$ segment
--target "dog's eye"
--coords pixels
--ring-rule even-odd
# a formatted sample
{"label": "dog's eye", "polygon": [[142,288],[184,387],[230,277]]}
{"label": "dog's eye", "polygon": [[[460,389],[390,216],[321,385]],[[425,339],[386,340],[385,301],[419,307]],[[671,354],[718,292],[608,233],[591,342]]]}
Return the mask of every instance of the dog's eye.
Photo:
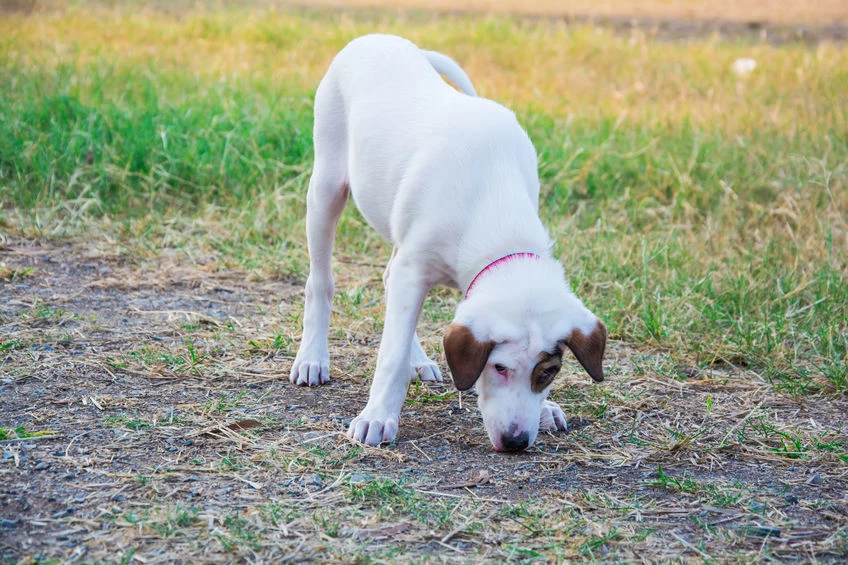
{"label": "dog's eye", "polygon": [[495,364],[494,367],[495,368],[497,372],[502,374],[506,372],[508,370],[507,369],[504,365],[500,364]]}

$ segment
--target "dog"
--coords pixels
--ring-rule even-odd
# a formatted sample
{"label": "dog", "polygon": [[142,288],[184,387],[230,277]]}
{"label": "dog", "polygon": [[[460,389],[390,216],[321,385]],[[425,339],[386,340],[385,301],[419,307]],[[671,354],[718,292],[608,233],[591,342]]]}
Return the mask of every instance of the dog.
{"label": "dog", "polygon": [[[334,287],[330,262],[337,223],[350,194],[367,222],[394,246],[385,273],[385,324],[367,405],[348,427],[349,437],[372,446],[396,440],[401,410],[411,379],[442,381],[438,365],[424,353],[415,329],[426,293],[436,285],[450,285],[465,292],[443,339],[445,357],[457,389],[464,392],[476,384],[478,403],[489,439],[496,451],[519,451],[533,445],[539,430],[566,430],[567,422],[561,407],[546,398],[568,347],[595,382],[602,382],[606,327],[570,290],[561,264],[552,257],[552,243],[538,215],[539,184],[535,149],[513,112],[495,102],[479,97],[466,73],[451,58],[438,52],[422,50],[408,40],[395,36],[374,34],[354,39],[337,54],[317,89],[314,104],[314,167],[308,186],[306,224],[310,269],[306,284],[302,341],[290,372],[291,383],[314,386],[330,381],[327,340]],[[459,90],[452,88],[439,74],[453,82]]]}

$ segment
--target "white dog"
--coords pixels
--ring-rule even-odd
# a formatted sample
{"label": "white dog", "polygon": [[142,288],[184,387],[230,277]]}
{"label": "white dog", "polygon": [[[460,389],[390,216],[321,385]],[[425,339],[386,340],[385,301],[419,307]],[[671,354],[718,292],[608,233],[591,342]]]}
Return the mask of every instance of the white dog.
{"label": "white dog", "polygon": [[[566,418],[559,406],[546,399],[565,346],[570,348],[595,382],[603,380],[602,360],[606,341],[605,325],[570,291],[560,264],[551,257],[551,242],[537,214],[539,186],[535,148],[511,111],[492,101],[477,97],[469,78],[455,62],[441,53],[422,51],[406,39],[385,35],[369,35],[350,42],[334,59],[314,96],[314,167],[308,190],[306,219],[310,266],[306,289],[303,339],[291,370],[291,382],[301,385],[322,385],[329,380],[328,330],[334,288],[330,258],[337,224],[350,192],[366,221],[395,246],[384,276],[386,291],[385,325],[367,406],[350,424],[348,435],[371,446],[395,440],[409,380],[441,381],[440,369],[423,351],[415,331],[426,293],[437,284],[451,285],[466,292],[444,337],[444,352],[457,389],[465,391],[477,383],[478,401],[489,438],[497,451],[518,451],[533,444],[539,429],[566,429]],[[441,72],[465,93],[458,92],[440,78]]]}

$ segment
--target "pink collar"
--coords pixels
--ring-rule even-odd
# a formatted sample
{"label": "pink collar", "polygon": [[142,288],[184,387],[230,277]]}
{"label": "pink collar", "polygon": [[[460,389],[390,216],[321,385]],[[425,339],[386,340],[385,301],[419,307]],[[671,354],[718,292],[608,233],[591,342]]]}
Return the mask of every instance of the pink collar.
{"label": "pink collar", "polygon": [[478,280],[484,273],[500,264],[505,263],[516,258],[530,258],[541,259],[536,253],[520,252],[506,255],[490,263],[480,271],[478,273],[471,282],[465,294],[465,298],[467,299],[472,289]]}

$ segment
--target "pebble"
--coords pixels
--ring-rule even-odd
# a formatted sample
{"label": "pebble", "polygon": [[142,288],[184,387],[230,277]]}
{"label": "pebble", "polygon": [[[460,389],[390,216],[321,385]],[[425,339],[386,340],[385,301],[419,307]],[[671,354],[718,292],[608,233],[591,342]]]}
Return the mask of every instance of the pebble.
{"label": "pebble", "polygon": [[815,474],[809,479],[808,479],[807,483],[813,485],[820,485],[824,482],[822,478],[819,474]]}
{"label": "pebble", "polygon": [[372,477],[364,473],[354,473],[349,479],[349,484],[355,484],[371,480]]}
{"label": "pebble", "polygon": [[40,471],[48,469],[50,465],[48,463],[44,462],[39,462],[35,465],[34,470],[36,471]]}

